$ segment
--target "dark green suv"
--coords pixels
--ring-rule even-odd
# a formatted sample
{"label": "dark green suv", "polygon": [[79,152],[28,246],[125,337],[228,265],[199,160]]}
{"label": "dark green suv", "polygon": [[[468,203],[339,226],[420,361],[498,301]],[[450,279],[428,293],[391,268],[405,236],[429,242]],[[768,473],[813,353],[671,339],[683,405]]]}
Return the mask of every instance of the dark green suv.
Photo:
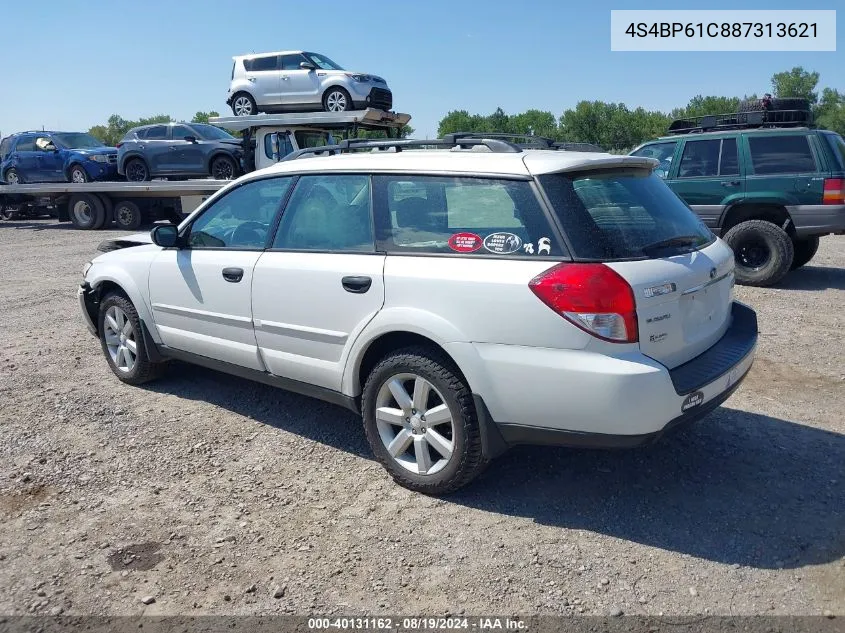
{"label": "dark green suv", "polygon": [[709,228],[727,242],[735,252],[737,282],[747,285],[765,286],[777,283],[790,271],[809,262],[817,251],[820,235],[845,233],[845,141],[837,133],[806,127],[806,119],[799,126],[788,117],[781,117],[782,122],[766,122],[774,116],[736,113],[673,123],[674,134],[641,145],[633,151],[633,155],[652,157],[660,162],[656,172],[702,219]]}

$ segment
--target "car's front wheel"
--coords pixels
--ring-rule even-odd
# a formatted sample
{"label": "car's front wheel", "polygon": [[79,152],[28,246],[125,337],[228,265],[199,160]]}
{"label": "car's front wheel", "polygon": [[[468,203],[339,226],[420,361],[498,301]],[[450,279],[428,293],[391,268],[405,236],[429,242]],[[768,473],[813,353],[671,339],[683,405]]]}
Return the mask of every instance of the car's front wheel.
{"label": "car's front wheel", "polygon": [[79,165],[73,165],[69,171],[68,176],[68,181],[72,183],[85,183],[89,181],[89,178],[87,173],[83,167]]}
{"label": "car's front wheel", "polygon": [[374,454],[397,483],[412,490],[433,495],[450,493],[472,481],[482,470],[486,463],[482,453],[479,427],[471,391],[452,362],[440,352],[422,347],[415,347],[396,351],[386,357],[371,371],[363,390],[362,403],[365,432]]}
{"label": "car's front wheel", "polygon": [[121,294],[108,294],[100,304],[98,324],[102,349],[111,370],[119,379],[127,384],[138,385],[157,378],[161,369],[161,364],[150,361],[142,335],[141,321],[136,309],[130,300]]}
{"label": "car's front wheel", "polygon": [[342,88],[336,87],[327,90],[323,98],[323,106],[325,111],[332,112],[344,112],[352,109],[352,101],[348,92]]}
{"label": "car's front wheel", "polygon": [[23,180],[15,168],[9,168],[5,174],[4,179],[7,184],[12,185],[23,184]]}
{"label": "car's front wheel", "polygon": [[793,243],[789,236],[780,226],[764,220],[749,220],[740,223],[730,229],[725,235],[724,240],[733,250],[735,257],[735,274],[737,283],[752,286],[770,286],[780,281],[789,271],[793,261]]}
{"label": "car's front wheel", "polygon": [[211,176],[217,180],[229,180],[234,179],[237,175],[237,166],[235,162],[231,157],[222,155],[214,158],[211,163],[210,168]]}

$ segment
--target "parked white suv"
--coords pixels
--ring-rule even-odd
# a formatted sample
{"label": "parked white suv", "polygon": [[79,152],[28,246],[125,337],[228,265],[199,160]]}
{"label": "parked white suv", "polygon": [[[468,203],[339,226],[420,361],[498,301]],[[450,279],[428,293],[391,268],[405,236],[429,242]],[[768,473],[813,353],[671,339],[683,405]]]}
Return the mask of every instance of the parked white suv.
{"label": "parked white suv", "polygon": [[300,51],[282,51],[280,52],[254,54],[234,57],[230,86],[226,102],[236,116],[248,116],[263,112],[323,110],[333,112],[340,112],[371,107],[390,111],[393,106],[392,94],[383,78],[370,74],[347,71],[322,54]]}
{"label": "parked white suv", "polygon": [[[78,298],[88,327],[99,338],[109,366],[121,381],[137,385],[158,375],[166,359],[186,360],[327,400],[362,413],[371,449],[398,483],[423,493],[447,493],[469,482],[490,459],[516,443],[542,443],[603,447],[635,446],[654,439],[670,428],[699,418],[723,402],[740,384],[752,364],[757,336],[756,313],[733,299],[733,254],[652,172],[657,162],[648,158],[546,150],[526,151],[499,139],[433,142],[453,149],[418,149],[415,141],[343,142],[329,155],[330,148],[303,150],[275,166],[244,176],[207,200],[179,226],[159,225],[137,245],[100,255],[86,267]],[[366,152],[346,150],[368,146],[393,148]]]}

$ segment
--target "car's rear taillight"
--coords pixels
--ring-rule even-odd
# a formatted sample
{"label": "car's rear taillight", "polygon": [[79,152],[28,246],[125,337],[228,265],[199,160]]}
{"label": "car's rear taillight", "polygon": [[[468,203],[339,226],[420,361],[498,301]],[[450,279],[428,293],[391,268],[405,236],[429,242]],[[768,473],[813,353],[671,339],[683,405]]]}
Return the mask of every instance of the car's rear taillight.
{"label": "car's rear taillight", "polygon": [[554,311],[578,327],[599,338],[612,342],[633,343],[638,341],[637,317],[633,289],[617,272],[603,264],[562,263],[555,266],[536,277],[528,285],[534,294]]}
{"label": "car's rear taillight", "polygon": [[845,204],[845,179],[837,178],[827,178],[824,182],[823,204],[836,204],[838,205]]}

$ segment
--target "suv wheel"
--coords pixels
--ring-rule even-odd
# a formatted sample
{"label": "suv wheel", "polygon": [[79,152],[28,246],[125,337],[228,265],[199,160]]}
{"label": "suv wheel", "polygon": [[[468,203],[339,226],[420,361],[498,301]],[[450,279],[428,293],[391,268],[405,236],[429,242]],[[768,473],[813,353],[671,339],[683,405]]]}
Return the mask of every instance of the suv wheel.
{"label": "suv wheel", "polygon": [[217,180],[229,180],[234,179],[237,175],[237,166],[234,160],[228,156],[221,156],[223,155],[213,158],[210,170],[212,177]]}
{"label": "suv wheel", "polygon": [[805,239],[797,239],[793,241],[794,255],[791,267],[792,270],[799,268],[810,262],[815,255],[819,247],[819,236],[813,236]]}
{"label": "suv wheel", "polygon": [[352,102],[348,92],[342,88],[335,87],[330,89],[324,94],[323,101],[324,110],[330,112],[344,112],[352,109]]}
{"label": "suv wheel", "polygon": [[246,93],[237,93],[233,99],[231,107],[234,115],[237,116],[247,116],[254,115],[258,113],[257,105],[252,96]]}
{"label": "suv wheel", "polygon": [[149,170],[144,160],[137,158],[133,158],[128,161],[125,167],[125,173],[127,181],[136,182],[141,182],[150,180],[150,175]]}
{"label": "suv wheel", "polygon": [[400,350],[384,358],[371,372],[364,387],[362,402],[365,432],[373,452],[397,483],[412,490],[433,495],[449,493],[467,484],[479,474],[486,463],[482,454],[480,432],[471,392],[450,360],[441,354],[428,349],[419,347]]}
{"label": "suv wheel", "polygon": [[118,294],[110,294],[101,302],[98,323],[102,349],[109,365],[114,374],[123,382],[134,385],[145,383],[157,377],[162,366],[150,361],[144,344],[140,319],[134,305],[125,296]]}
{"label": "suv wheel", "polygon": [[23,184],[23,180],[20,176],[15,168],[10,168],[6,173],[4,179],[7,184],[12,185]]}
{"label": "suv wheel", "polygon": [[793,261],[793,242],[783,229],[773,223],[762,220],[749,220],[736,225],[727,232],[723,240],[734,250],[736,264],[735,273],[737,283],[752,286],[768,286],[779,282],[789,271]]}
{"label": "suv wheel", "polygon": [[85,183],[89,181],[87,173],[83,167],[79,165],[73,165],[69,172],[69,182],[74,183]]}

